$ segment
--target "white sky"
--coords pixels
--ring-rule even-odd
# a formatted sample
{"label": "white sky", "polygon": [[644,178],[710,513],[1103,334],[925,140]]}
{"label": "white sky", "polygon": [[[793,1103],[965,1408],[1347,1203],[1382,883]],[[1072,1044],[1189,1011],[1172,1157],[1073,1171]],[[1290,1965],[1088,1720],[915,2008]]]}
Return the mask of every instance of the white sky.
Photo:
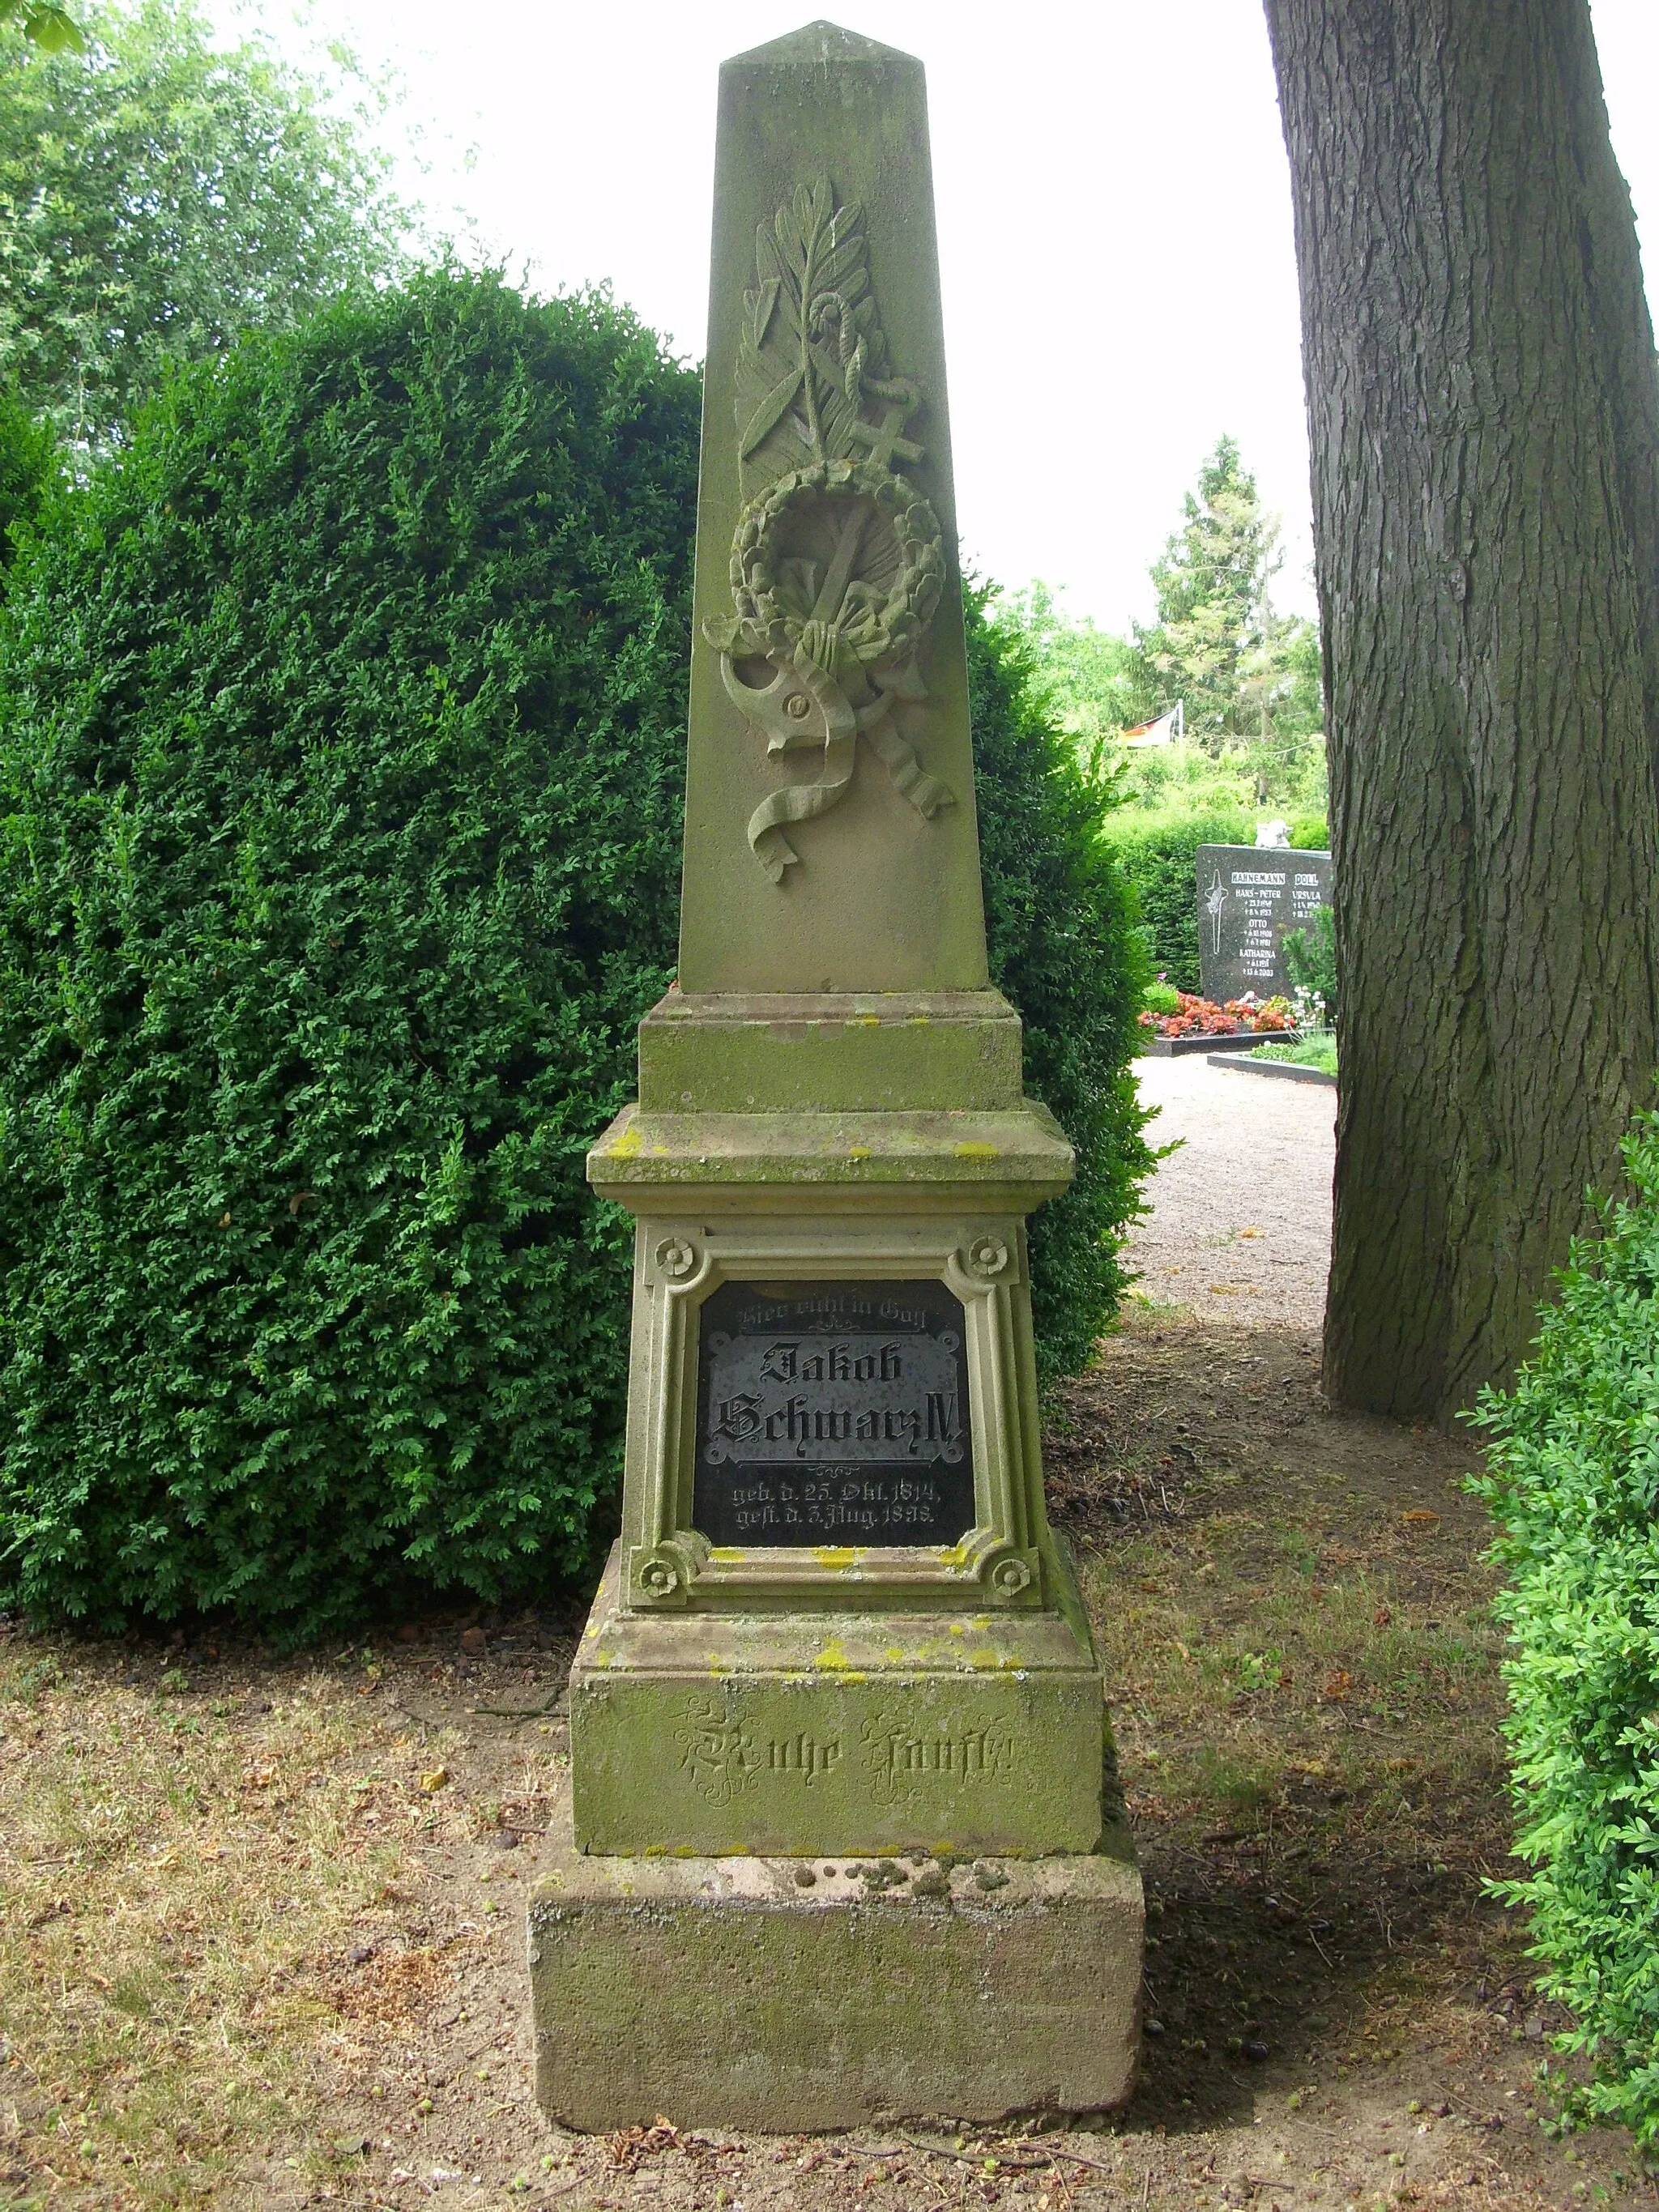
{"label": "white sky", "polygon": [[[1145,570],[1178,518],[1179,500],[1219,434],[1232,433],[1286,530],[1280,605],[1311,611],[1306,454],[1289,191],[1266,31],[1258,0],[1020,0],[1013,6],[963,0],[830,0],[834,20],[921,57],[927,68],[959,516],[967,559],[1009,586],[1040,576],[1065,587],[1070,609],[1117,629],[1152,611]],[[430,173],[404,180],[437,216],[462,209],[487,250],[548,292],[602,278],[688,357],[703,353],[716,73],[720,60],[811,20],[814,0],[490,0],[468,12],[450,0],[331,0],[313,23],[402,79],[404,120],[422,140]],[[1645,228],[1649,270],[1659,269],[1659,7],[1651,0],[1593,0],[1615,144]],[[245,0],[241,9],[298,54],[310,43],[283,0]]]}

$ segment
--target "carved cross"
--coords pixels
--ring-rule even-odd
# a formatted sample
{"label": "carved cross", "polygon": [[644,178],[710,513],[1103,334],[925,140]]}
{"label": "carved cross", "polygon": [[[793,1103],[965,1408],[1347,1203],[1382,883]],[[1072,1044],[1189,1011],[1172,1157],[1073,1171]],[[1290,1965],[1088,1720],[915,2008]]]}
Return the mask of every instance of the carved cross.
{"label": "carved cross", "polygon": [[878,428],[857,420],[849,426],[850,434],[869,447],[871,459],[885,471],[892,472],[895,457],[913,464],[921,461],[925,449],[900,434],[916,402],[892,401],[886,404],[883,421]]}

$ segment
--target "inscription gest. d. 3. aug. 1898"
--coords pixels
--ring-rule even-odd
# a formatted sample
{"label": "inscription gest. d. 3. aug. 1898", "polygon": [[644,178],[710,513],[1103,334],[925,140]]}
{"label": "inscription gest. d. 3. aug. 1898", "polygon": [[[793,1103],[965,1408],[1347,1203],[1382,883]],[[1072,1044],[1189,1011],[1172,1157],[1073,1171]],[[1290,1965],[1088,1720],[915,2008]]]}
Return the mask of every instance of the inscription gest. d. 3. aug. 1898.
{"label": "inscription gest. d. 3. aug. 1898", "polygon": [[694,1522],[714,1544],[728,1546],[942,1545],[956,1542],[974,1523],[974,1479],[963,1305],[939,1281],[725,1283],[701,1307]]}

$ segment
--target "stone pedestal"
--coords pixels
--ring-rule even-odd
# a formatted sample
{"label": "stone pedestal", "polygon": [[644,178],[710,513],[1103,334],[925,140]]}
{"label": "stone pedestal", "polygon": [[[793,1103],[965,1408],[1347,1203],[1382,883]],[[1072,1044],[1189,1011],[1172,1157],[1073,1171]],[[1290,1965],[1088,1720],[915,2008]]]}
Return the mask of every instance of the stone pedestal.
{"label": "stone pedestal", "polygon": [[551,1856],[530,1900],[529,1938],[539,2102],[556,2124],[589,2131],[649,2124],[660,2112],[682,2125],[795,2132],[940,2116],[987,2124],[1022,2113],[1095,2113],[1121,2106],[1132,2087],[1137,2051],[1143,1911],[1140,1881],[1121,1833],[1109,1830],[1094,1854],[957,1863],[739,1856],[635,1857],[582,1854],[572,1846],[568,1800],[556,1808]]}
{"label": "stone pedestal", "polygon": [[995,992],[857,999],[671,995],[641,1025],[641,1104],[627,1109],[589,1156],[593,1186],[639,1217],[623,1534],[572,1668],[575,1842],[595,1851],[1091,1851],[1102,1832],[1101,1777],[1109,1750],[1101,1674],[1072,1569],[1043,1513],[1024,1221],[1070,1181],[1072,1150],[1047,1110],[1021,1096],[1018,1018]]}
{"label": "stone pedestal", "polygon": [[571,1675],[570,1729],[575,1794],[574,1840],[585,1850],[637,1855],[744,1853],[1091,1853],[1101,1846],[1110,1753],[1100,1673],[1068,1567],[1056,1553],[1051,1574],[1067,1601],[1063,1610],[931,1614],[856,1610],[856,1596],[834,1612],[642,1613],[623,1606],[618,1545],[588,1621]]}

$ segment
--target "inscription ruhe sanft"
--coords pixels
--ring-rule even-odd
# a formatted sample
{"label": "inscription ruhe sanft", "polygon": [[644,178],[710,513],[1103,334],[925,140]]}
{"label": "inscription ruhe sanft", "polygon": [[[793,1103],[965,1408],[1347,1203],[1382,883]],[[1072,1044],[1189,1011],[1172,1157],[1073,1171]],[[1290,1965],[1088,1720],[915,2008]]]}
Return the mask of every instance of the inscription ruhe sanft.
{"label": "inscription ruhe sanft", "polygon": [[774,1780],[809,1789],[853,1763],[873,1802],[885,1807],[917,1790],[1011,1782],[1017,1778],[1019,1746],[1015,1728],[998,1715],[948,1720],[933,1727],[919,1727],[896,1714],[882,1713],[864,1721],[853,1741],[842,1730],[779,1730],[744,1723],[719,1698],[694,1698],[675,1736],[680,1766],[698,1794],[720,1803]]}
{"label": "inscription ruhe sanft", "polygon": [[963,1308],[942,1282],[725,1283],[701,1307],[694,1523],[715,1546],[947,1545],[974,1525],[974,1485]]}
{"label": "inscription ruhe sanft", "polygon": [[1261,999],[1290,989],[1282,955],[1283,940],[1291,931],[1306,928],[1316,909],[1331,902],[1331,857],[1328,851],[1200,845],[1195,856],[1201,990],[1206,997],[1222,1004],[1250,993]]}

